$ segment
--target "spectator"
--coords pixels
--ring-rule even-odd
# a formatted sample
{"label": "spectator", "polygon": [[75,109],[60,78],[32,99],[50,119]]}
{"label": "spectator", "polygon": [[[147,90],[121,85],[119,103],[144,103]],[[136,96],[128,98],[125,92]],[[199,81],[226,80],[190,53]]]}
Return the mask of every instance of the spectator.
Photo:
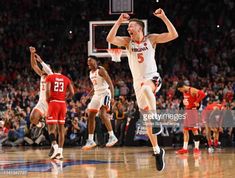
{"label": "spectator", "polygon": [[115,129],[118,140],[118,141],[117,145],[122,146],[123,146],[125,137],[125,129],[127,121],[127,119],[125,109],[122,103],[120,102],[118,102],[117,105],[117,107],[115,111],[115,118],[116,120],[115,125]]}
{"label": "spectator", "polygon": [[46,141],[46,136],[45,138],[44,133],[45,129],[43,128],[39,128],[36,126],[32,124],[31,125],[29,130],[29,134],[28,134],[24,137],[24,141],[29,145],[34,146],[44,145],[44,144]]}

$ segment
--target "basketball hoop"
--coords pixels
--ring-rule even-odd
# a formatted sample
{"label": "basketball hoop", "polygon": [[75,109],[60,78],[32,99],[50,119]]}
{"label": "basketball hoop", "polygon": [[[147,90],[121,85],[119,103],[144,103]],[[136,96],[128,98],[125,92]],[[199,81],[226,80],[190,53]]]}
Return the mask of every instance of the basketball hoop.
{"label": "basketball hoop", "polygon": [[112,49],[107,49],[107,51],[112,58],[112,61],[117,62],[121,62],[122,49],[118,48],[114,48]]}

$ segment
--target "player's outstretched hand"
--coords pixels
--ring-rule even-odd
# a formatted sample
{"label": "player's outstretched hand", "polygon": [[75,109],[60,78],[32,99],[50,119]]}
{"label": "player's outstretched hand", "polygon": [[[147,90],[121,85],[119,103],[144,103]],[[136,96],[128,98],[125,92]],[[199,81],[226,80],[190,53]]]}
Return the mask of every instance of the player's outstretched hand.
{"label": "player's outstretched hand", "polygon": [[35,47],[30,46],[29,49],[31,53],[35,53],[36,51]]}
{"label": "player's outstretched hand", "polygon": [[164,11],[162,10],[164,9],[158,8],[153,14],[157,17],[161,19],[165,18],[166,16]]}

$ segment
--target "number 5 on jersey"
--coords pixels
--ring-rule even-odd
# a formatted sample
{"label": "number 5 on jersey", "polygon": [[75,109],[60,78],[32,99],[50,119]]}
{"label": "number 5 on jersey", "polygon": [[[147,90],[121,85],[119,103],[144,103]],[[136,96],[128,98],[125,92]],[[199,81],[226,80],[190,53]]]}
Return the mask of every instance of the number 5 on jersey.
{"label": "number 5 on jersey", "polygon": [[143,53],[137,53],[138,62],[141,63],[145,62],[144,61],[144,58]]}
{"label": "number 5 on jersey", "polygon": [[189,102],[187,98],[183,99],[183,104],[186,106],[190,105],[189,104]]}

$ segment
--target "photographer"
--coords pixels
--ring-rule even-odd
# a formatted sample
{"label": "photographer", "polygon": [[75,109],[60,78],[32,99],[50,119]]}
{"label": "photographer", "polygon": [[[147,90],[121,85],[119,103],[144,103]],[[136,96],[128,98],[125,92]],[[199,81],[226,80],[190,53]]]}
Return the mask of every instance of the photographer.
{"label": "photographer", "polygon": [[1,117],[0,122],[0,146],[1,146],[3,142],[7,139],[8,131],[8,127],[7,129],[6,124],[2,119]]}
{"label": "photographer", "polygon": [[116,106],[115,115],[116,122],[115,123],[115,127],[116,125],[115,129],[118,140],[118,141],[117,145],[119,146],[123,146],[125,137],[125,129],[127,121],[126,112],[125,108],[122,102],[119,101]]}
{"label": "photographer", "polygon": [[8,133],[6,141],[4,141],[3,146],[17,146],[22,145],[24,141],[25,129],[25,125],[21,125],[22,123],[20,118],[18,117],[20,116],[15,116],[13,120],[12,120],[10,124],[10,128]]}
{"label": "photographer", "polygon": [[66,140],[67,144],[72,146],[81,145],[81,138],[85,136],[84,135],[86,128],[85,124],[80,120],[79,120],[77,116],[76,116],[72,119],[71,124],[68,128],[67,133],[67,138]]}

